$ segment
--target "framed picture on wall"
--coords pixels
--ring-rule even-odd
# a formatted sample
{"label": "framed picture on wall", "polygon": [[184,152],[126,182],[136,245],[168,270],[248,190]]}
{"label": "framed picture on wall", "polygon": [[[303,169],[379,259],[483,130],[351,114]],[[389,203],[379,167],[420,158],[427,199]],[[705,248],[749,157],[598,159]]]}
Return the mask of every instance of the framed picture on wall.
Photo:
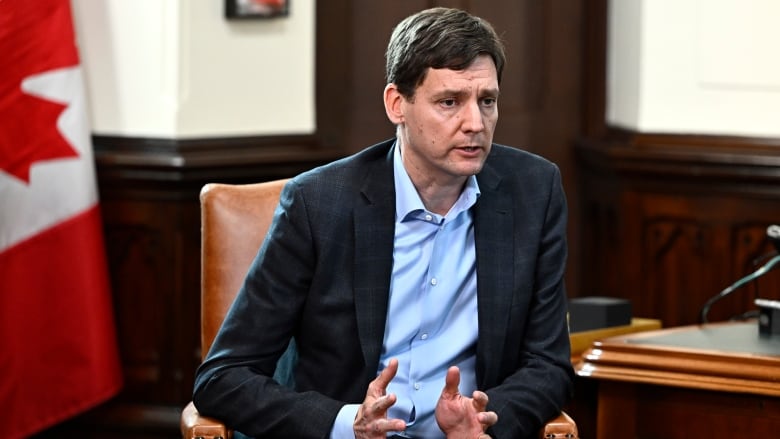
{"label": "framed picture on wall", "polygon": [[225,0],[225,11],[227,19],[245,19],[268,18],[284,16],[288,15],[289,11],[289,4],[290,0]]}

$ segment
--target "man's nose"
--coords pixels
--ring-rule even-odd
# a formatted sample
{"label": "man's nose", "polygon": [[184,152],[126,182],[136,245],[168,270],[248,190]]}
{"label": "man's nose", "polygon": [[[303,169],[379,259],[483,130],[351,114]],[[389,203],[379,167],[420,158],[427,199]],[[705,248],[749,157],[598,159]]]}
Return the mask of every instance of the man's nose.
{"label": "man's nose", "polygon": [[478,102],[472,102],[465,106],[462,115],[462,130],[468,132],[478,132],[484,130],[484,124],[482,110]]}

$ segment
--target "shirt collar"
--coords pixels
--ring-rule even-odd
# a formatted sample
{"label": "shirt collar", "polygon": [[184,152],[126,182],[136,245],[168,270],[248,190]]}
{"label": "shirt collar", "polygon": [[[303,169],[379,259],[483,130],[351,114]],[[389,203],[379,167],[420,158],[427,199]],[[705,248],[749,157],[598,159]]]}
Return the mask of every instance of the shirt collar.
{"label": "shirt collar", "polygon": [[[402,221],[412,214],[426,211],[423,203],[407,172],[402,163],[400,149],[397,140],[394,145],[393,160],[395,189],[396,193],[396,221]],[[453,206],[447,216],[456,216],[460,211],[467,210],[476,203],[476,201],[480,194],[480,190],[475,175],[471,175],[467,180],[463,190],[459,198]]]}

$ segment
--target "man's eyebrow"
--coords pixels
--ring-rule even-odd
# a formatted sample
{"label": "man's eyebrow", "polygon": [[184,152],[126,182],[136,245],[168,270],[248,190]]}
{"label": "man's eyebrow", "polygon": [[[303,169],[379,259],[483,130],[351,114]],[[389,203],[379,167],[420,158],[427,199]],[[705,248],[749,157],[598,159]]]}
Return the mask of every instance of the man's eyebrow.
{"label": "man's eyebrow", "polygon": [[486,88],[482,90],[481,95],[486,95],[490,96],[497,97],[500,95],[500,89],[498,88]]}
{"label": "man's eyebrow", "polygon": [[461,96],[469,93],[464,89],[444,89],[433,93],[433,97],[438,99],[455,96]]}
{"label": "man's eyebrow", "polygon": [[[432,94],[433,98],[438,99],[449,97],[459,97],[471,94],[468,90],[464,89],[445,89],[436,92]],[[480,91],[479,96],[485,96],[498,97],[500,93],[499,88],[485,88]]]}

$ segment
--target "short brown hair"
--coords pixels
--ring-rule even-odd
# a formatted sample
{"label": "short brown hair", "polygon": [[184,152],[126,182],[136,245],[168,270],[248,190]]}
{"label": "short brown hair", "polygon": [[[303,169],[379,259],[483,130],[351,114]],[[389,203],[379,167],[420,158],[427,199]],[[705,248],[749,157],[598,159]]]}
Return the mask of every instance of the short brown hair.
{"label": "short brown hair", "polygon": [[412,98],[416,89],[424,80],[428,68],[462,70],[466,68],[480,55],[487,54],[492,58],[496,67],[499,84],[506,59],[504,46],[490,23],[463,10],[440,7],[436,7],[418,12],[402,20],[393,30],[386,52],[386,79],[388,83],[394,83],[401,94],[408,98]]}

